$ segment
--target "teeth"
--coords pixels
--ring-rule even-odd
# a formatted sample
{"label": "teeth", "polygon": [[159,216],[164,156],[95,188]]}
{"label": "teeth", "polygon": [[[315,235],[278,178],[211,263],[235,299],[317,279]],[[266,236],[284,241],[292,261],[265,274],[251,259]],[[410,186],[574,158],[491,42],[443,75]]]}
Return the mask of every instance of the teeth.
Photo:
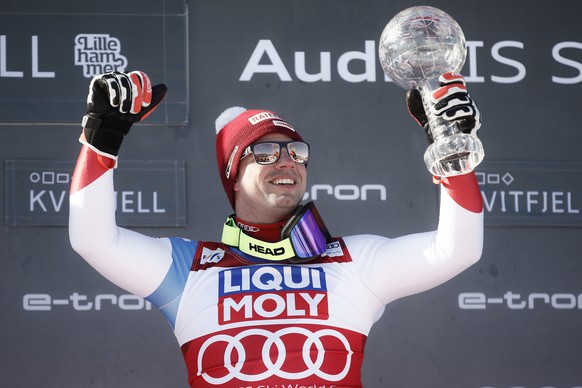
{"label": "teeth", "polygon": [[278,185],[291,185],[295,184],[295,181],[291,179],[276,179],[272,181],[273,184]]}

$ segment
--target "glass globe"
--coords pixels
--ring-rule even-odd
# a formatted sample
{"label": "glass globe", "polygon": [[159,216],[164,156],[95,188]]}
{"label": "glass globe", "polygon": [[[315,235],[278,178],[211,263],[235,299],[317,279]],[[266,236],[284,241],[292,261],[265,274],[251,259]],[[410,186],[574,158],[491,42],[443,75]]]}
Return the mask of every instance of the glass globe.
{"label": "glass globe", "polygon": [[428,6],[415,6],[402,11],[392,18],[386,26],[381,36],[379,46],[379,57],[384,71],[396,84],[405,89],[416,88],[423,79],[437,78],[442,74],[448,72],[459,72],[464,64],[466,55],[466,44],[464,34],[458,23],[450,16],[442,10]]}
{"label": "glass globe", "polygon": [[430,133],[433,139],[423,157],[428,170],[434,175],[444,177],[465,174],[471,171],[483,160],[484,152],[482,144],[477,137],[460,131],[454,121],[447,121],[433,112],[432,91],[439,87],[438,79],[442,74],[450,72],[459,73],[464,64],[466,56],[466,43],[462,29],[454,19],[442,10],[428,6],[415,6],[402,11],[392,18],[383,30],[379,44],[379,58],[384,71],[396,85],[407,90],[414,88],[420,91],[427,116]]}

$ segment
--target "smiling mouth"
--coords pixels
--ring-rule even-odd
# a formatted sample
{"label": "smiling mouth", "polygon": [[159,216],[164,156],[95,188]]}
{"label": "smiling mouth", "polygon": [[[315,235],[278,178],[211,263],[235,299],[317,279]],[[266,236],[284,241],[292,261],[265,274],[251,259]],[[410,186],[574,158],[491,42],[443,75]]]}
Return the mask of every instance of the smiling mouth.
{"label": "smiling mouth", "polygon": [[296,182],[292,179],[286,178],[282,179],[275,179],[270,182],[271,183],[275,185],[295,185]]}

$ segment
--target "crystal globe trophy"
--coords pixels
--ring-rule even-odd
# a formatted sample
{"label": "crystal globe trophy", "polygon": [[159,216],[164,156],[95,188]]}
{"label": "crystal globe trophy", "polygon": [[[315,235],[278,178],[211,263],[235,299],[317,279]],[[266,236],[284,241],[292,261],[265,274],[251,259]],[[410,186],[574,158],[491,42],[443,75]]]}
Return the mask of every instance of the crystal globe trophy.
{"label": "crystal globe trophy", "polygon": [[482,144],[477,137],[460,131],[454,121],[448,121],[432,113],[431,93],[439,87],[438,80],[439,76],[448,72],[459,72],[464,65],[466,54],[465,38],[462,29],[454,19],[442,10],[428,6],[416,6],[401,11],[390,20],[383,31],[379,45],[379,57],[384,71],[396,85],[407,90],[415,88],[420,91],[428,120],[429,130],[434,142],[429,146],[424,155],[424,161],[431,174],[442,177],[465,174],[471,171],[483,160],[484,152]]}

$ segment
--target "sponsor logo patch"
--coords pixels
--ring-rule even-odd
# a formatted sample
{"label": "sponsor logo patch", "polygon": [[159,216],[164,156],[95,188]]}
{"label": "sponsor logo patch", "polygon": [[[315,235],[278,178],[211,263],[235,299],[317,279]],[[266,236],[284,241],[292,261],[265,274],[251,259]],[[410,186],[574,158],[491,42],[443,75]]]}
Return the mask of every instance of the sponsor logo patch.
{"label": "sponsor logo patch", "polygon": [[291,125],[284,121],[277,120],[273,120],[273,124],[276,126],[284,127],[290,130],[295,131],[293,127]]}
{"label": "sponsor logo patch", "polygon": [[329,315],[327,289],[325,274],[322,268],[275,265],[267,265],[242,268],[232,268],[219,272],[219,324],[225,324],[235,322],[295,318],[327,319]]}
{"label": "sponsor logo patch", "polygon": [[219,248],[215,250],[212,250],[208,248],[204,247],[202,253],[200,263],[201,264],[203,265],[207,263],[218,263],[224,256],[225,252],[224,250]]}
{"label": "sponsor logo patch", "polygon": [[340,257],[344,255],[343,250],[339,242],[337,241],[333,241],[335,242],[328,243],[326,246],[326,252],[322,254],[322,256],[335,257]]}
{"label": "sponsor logo patch", "polygon": [[271,112],[266,112],[266,111],[254,115],[248,118],[248,121],[253,125],[255,125],[265,120],[274,119],[282,119],[282,118],[275,114]]}

